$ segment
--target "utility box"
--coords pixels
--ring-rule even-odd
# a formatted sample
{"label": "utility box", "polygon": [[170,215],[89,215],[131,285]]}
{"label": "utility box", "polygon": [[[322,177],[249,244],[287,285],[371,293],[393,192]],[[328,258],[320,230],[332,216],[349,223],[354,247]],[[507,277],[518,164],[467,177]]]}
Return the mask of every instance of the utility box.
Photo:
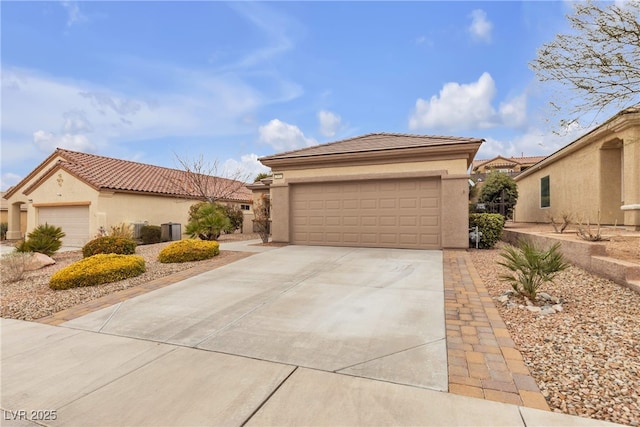
{"label": "utility box", "polygon": [[177,223],[173,223],[169,223],[161,224],[161,241],[174,241],[181,240],[182,236],[181,229],[181,224]]}

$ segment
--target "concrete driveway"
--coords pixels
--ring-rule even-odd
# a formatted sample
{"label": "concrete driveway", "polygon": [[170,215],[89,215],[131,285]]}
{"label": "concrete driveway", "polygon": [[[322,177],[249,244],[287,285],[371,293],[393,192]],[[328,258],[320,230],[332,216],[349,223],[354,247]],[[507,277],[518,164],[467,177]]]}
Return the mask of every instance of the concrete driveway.
{"label": "concrete driveway", "polygon": [[65,323],[66,327],[189,347],[244,357],[446,391],[447,375],[442,264],[441,251],[427,251],[324,247],[288,246],[256,255]]}
{"label": "concrete driveway", "polygon": [[447,386],[442,265],[441,252],[396,250],[305,247],[297,246],[270,250],[71,321],[61,327],[0,318],[0,353],[1,373],[0,426],[148,426],[333,425],[534,426],[603,425],[607,423],[442,392]]}

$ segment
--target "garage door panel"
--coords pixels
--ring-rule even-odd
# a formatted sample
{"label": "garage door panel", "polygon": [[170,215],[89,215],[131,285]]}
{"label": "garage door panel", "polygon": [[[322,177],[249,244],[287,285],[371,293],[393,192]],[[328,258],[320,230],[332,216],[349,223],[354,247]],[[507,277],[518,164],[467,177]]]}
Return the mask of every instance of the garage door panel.
{"label": "garage door panel", "polygon": [[[291,185],[291,235],[293,244],[331,245],[438,249],[441,245],[440,228],[440,178],[421,178],[423,179],[349,182],[335,182]],[[309,201],[306,205],[299,202],[304,200]],[[306,222],[299,219],[307,218]]]}
{"label": "garage door panel", "polygon": [[378,218],[374,216],[363,216],[360,218],[361,222],[361,226],[366,227],[374,227],[378,225]]}
{"label": "garage door panel", "polygon": [[411,208],[415,208],[418,206],[416,198],[412,197],[413,198],[408,198],[404,197],[406,198],[400,198],[399,201],[399,205],[400,209]]}
{"label": "garage door panel", "polygon": [[[356,200],[350,199],[352,200],[344,200],[342,201],[342,205],[343,209],[358,209],[358,201]],[[338,203],[338,206],[333,209],[338,209],[340,205]]]}
{"label": "garage door panel", "polygon": [[90,240],[89,229],[89,206],[57,206],[55,207],[38,207],[38,224],[41,225],[47,223],[61,228],[65,235],[62,239],[63,246],[82,246]]}

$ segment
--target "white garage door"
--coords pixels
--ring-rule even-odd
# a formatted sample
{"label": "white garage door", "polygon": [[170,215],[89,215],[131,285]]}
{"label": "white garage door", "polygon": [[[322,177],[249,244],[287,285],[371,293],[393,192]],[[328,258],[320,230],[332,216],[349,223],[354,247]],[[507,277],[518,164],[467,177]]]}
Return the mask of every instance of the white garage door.
{"label": "white garage door", "polygon": [[291,186],[291,240],[294,244],[427,249],[441,249],[441,212],[440,178],[416,179],[379,180],[371,181],[315,183],[311,184],[295,184]]}
{"label": "white garage door", "polygon": [[66,235],[63,239],[63,246],[73,246],[80,247],[90,240],[89,231],[89,206],[61,206],[57,207],[42,207],[38,208],[38,225],[47,223],[61,228]]}

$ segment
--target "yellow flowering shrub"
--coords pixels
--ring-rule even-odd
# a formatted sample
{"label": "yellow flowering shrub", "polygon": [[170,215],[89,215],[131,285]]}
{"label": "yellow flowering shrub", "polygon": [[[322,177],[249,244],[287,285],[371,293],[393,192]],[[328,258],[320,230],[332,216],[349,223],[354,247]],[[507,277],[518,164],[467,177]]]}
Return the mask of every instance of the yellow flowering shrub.
{"label": "yellow flowering shrub", "polygon": [[60,290],[78,287],[92,286],[107,283],[114,282],[137,276],[145,272],[145,260],[140,256],[132,255],[110,254],[98,254],[83,259],[68,266],[58,271],[51,276],[49,283],[50,288],[56,290]]}
{"label": "yellow flowering shrub", "polygon": [[177,241],[167,246],[159,253],[158,260],[162,263],[177,263],[209,259],[219,254],[219,243],[215,241],[208,241],[193,239],[185,239],[183,240]]}

